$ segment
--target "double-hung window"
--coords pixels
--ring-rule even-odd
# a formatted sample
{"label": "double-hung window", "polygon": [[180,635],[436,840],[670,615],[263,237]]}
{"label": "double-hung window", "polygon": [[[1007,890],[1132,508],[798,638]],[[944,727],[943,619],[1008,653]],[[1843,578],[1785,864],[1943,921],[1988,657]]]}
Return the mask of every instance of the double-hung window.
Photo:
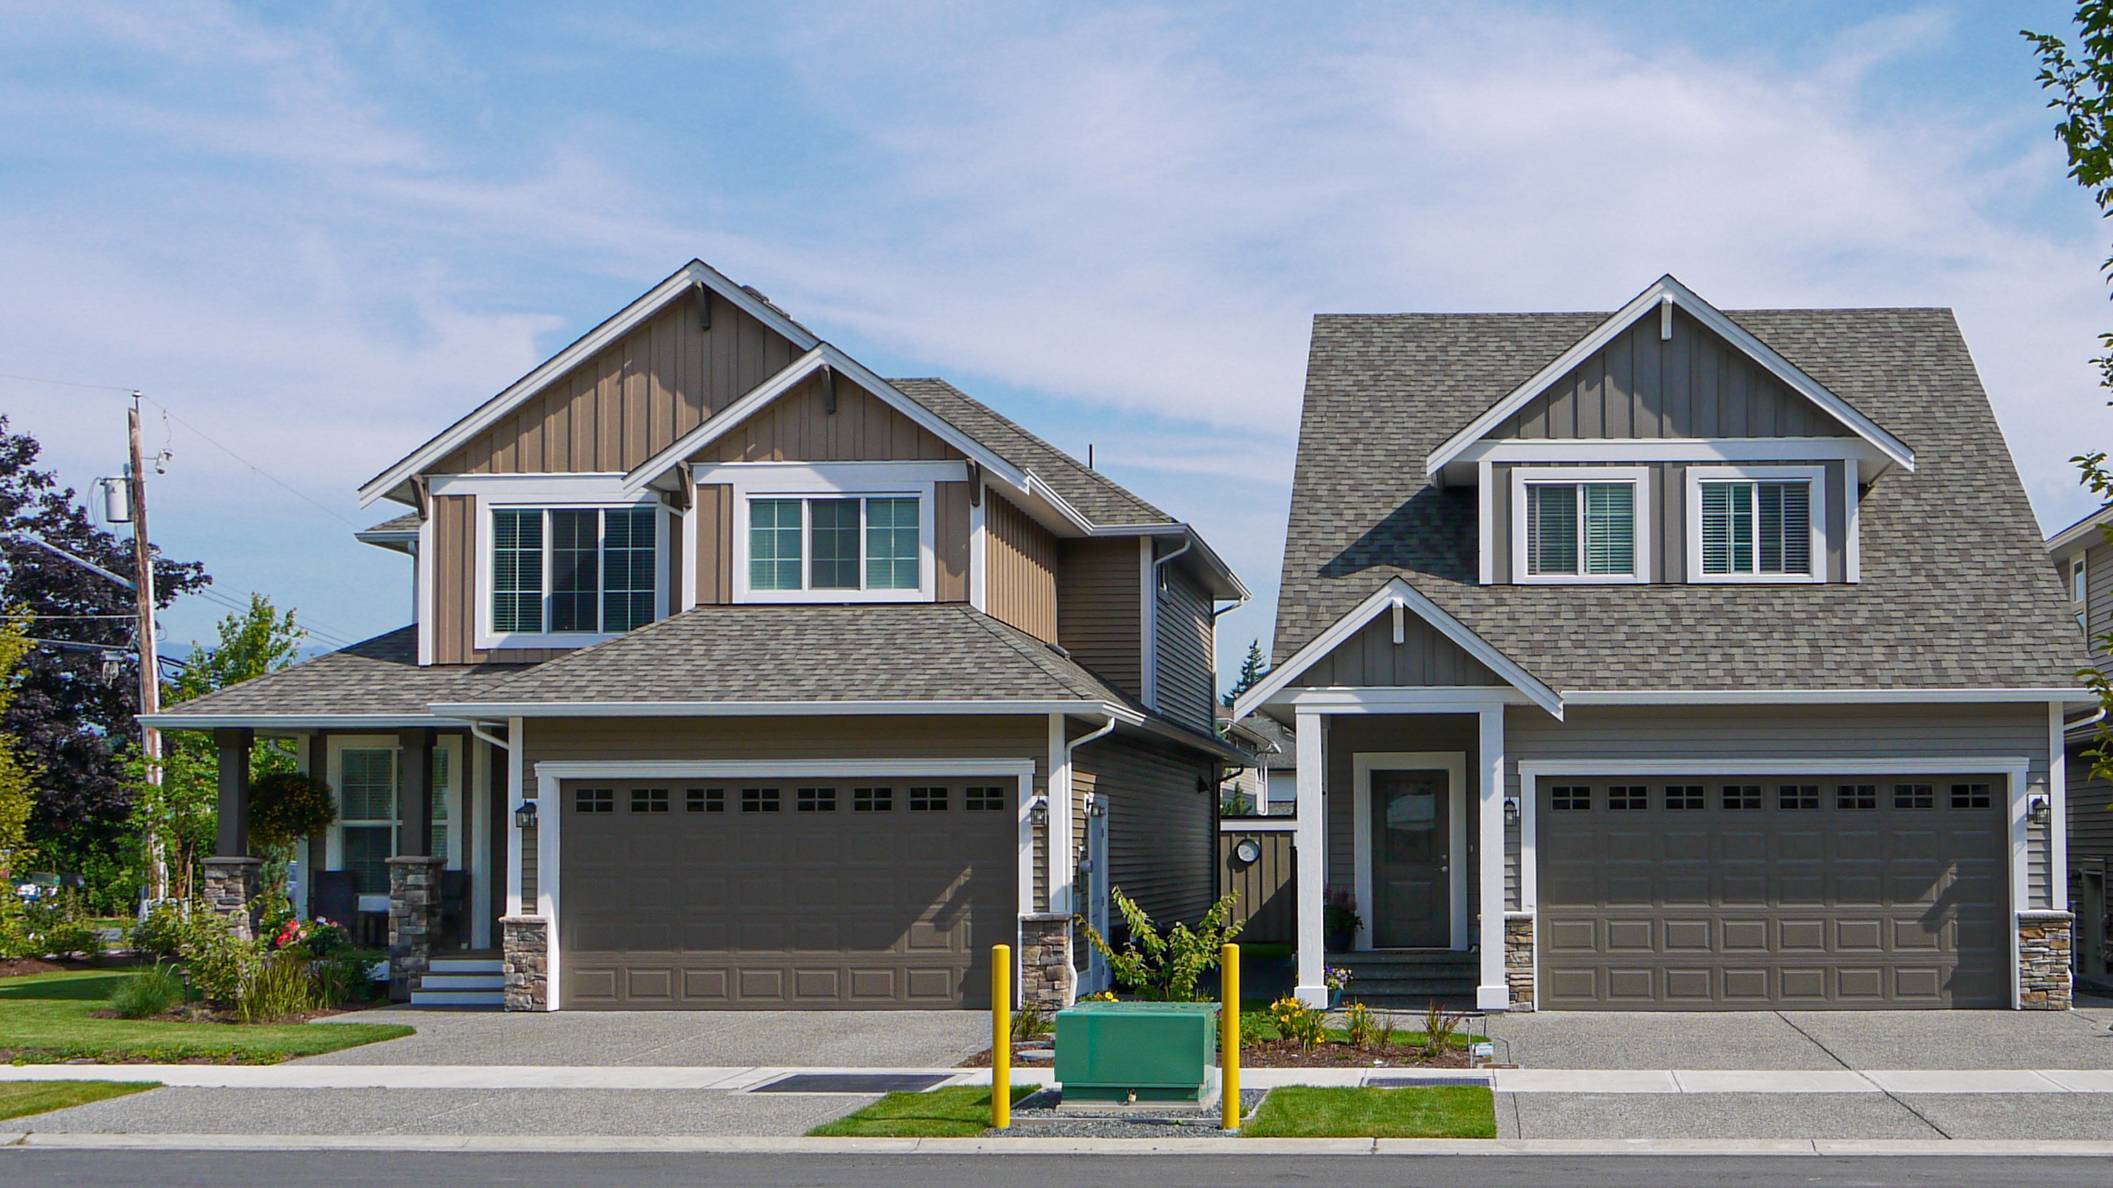
{"label": "double-hung window", "polygon": [[1515,580],[1526,583],[1561,582],[1626,582],[1643,580],[1647,481],[1641,470],[1608,467],[1558,470],[1521,468],[1513,473],[1513,567]]}
{"label": "double-hung window", "polygon": [[1805,468],[1760,468],[1744,471],[1727,468],[1693,468],[1690,473],[1689,512],[1690,580],[1709,582],[1819,580],[1824,553],[1821,513],[1821,471]]}
{"label": "double-hung window", "polygon": [[353,874],[356,890],[363,895],[386,895],[389,890],[387,859],[394,854],[398,761],[395,747],[345,747],[341,753],[338,794],[341,829],[341,869]]}
{"label": "double-hung window", "polygon": [[765,597],[809,594],[825,599],[833,595],[860,596],[893,592],[918,593],[926,585],[921,498],[913,495],[832,495],[755,497],[747,500],[747,590]]}
{"label": "double-hung window", "polygon": [[493,508],[490,521],[490,627],[496,635],[615,635],[653,621],[658,609],[658,510],[653,504],[621,507]]}

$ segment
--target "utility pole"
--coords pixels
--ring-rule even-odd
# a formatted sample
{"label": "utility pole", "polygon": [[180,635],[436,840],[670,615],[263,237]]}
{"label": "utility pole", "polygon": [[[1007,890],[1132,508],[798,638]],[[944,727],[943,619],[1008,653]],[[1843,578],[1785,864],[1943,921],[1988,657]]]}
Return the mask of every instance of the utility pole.
{"label": "utility pole", "polygon": [[[131,506],[135,565],[136,637],[139,661],[141,714],[155,714],[159,708],[159,678],[154,620],[155,608],[154,580],[147,519],[147,485],[141,443],[140,392],[134,390],[127,420],[130,453],[128,495]],[[148,898],[157,902],[168,897],[168,872],[159,831],[150,828],[148,835]],[[147,784],[158,791],[163,782],[161,733],[156,727],[142,723],[142,738]]]}

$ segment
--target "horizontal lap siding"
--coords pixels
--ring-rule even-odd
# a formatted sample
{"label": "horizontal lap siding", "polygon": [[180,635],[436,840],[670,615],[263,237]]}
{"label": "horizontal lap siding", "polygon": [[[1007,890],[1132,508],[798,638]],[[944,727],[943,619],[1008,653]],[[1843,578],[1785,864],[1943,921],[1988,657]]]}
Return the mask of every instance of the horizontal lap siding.
{"label": "horizontal lap siding", "polygon": [[1168,580],[1158,595],[1155,644],[1157,652],[1156,709],[1176,721],[1205,733],[1214,730],[1214,706],[1216,694],[1213,605],[1210,593],[1176,563],[1161,567]]}
{"label": "horizontal lap siding", "polygon": [[[1519,795],[1518,763],[1531,760],[1695,760],[1714,765],[1739,759],[1862,760],[2023,756],[2028,762],[2028,795],[2046,793],[2049,772],[2046,710],[2042,704],[1969,706],[1681,707],[1571,707],[1561,722],[1536,709],[1514,707],[1506,713],[1506,795]],[[2029,907],[2047,904],[2047,839],[2044,827],[2035,825],[2028,840]],[[1517,903],[1514,850],[1506,867],[1509,902]]]}
{"label": "horizontal lap siding", "polygon": [[1008,501],[986,487],[985,496],[986,572],[986,606],[989,614],[1044,641],[1055,642],[1059,639],[1058,588],[1059,548],[1057,538]]}
{"label": "horizontal lap siding", "polygon": [[[1212,772],[1212,764],[1198,755],[1123,736],[1109,736],[1074,751],[1074,795],[1093,790],[1108,803],[1109,883],[1137,902],[1162,928],[1176,921],[1193,923],[1210,907],[1216,881],[1215,815],[1210,792],[1197,785]],[[1081,821],[1075,818],[1075,843],[1083,846],[1086,835]]]}
{"label": "horizontal lap siding", "polygon": [[1077,661],[1132,697],[1142,697],[1141,662],[1142,561],[1138,542],[1126,539],[1068,540],[1059,543],[1057,640]]}
{"label": "horizontal lap siding", "polygon": [[2102,870],[2113,863],[2113,784],[2091,776],[2091,762],[2081,753],[2095,745],[2088,740],[2070,744],[2067,761],[2067,819],[2070,894],[2078,887],[2078,874],[2083,869]]}

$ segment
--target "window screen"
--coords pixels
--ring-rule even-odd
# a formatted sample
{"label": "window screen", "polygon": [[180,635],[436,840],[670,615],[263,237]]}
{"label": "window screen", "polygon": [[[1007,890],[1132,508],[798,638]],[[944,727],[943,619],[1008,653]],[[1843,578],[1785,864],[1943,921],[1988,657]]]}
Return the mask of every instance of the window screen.
{"label": "window screen", "polygon": [[796,499],[753,500],[750,504],[750,586],[764,590],[796,590],[801,588],[802,502]]}

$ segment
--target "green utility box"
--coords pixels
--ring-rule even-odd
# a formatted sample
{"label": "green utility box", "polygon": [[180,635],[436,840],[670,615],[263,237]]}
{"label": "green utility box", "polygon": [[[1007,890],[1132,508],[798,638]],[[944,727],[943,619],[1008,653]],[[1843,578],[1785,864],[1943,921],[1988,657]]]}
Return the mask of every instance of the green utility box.
{"label": "green utility box", "polygon": [[1215,1097],[1217,1082],[1218,1003],[1087,1002],[1057,1013],[1055,1074],[1065,1105],[1170,1102],[1204,1104]]}

